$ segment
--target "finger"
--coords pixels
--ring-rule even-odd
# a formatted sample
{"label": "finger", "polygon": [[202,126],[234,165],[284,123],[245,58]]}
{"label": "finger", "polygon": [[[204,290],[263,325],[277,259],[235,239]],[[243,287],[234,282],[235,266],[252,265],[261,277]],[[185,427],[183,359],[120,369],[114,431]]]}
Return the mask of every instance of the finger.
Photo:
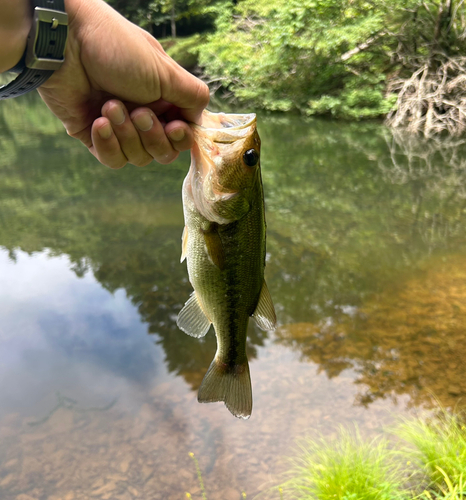
{"label": "finger", "polygon": [[140,139],[146,151],[158,162],[164,164],[172,163],[178,156],[178,151],[174,148],[169,140],[161,123],[153,112],[148,108],[138,108],[131,113],[131,119],[138,131]]}
{"label": "finger", "polygon": [[185,122],[181,120],[173,120],[166,124],[165,129],[165,133],[169,139],[172,145],[175,150],[180,152],[188,150],[192,148],[194,144],[194,138],[192,130],[190,126]]}
{"label": "finger", "polygon": [[161,98],[179,107],[183,117],[188,121],[199,123],[202,112],[208,105],[210,98],[210,94],[209,89],[206,84],[187,71],[172,60],[170,58],[166,66],[168,78],[161,79]]}
{"label": "finger", "polygon": [[119,169],[126,165],[127,159],[123,153],[117,138],[114,133],[108,118],[102,117],[94,121],[91,131],[92,142],[93,144],[89,149],[92,154],[103,164],[113,169]]}
{"label": "finger", "polygon": [[111,100],[106,102],[102,108],[102,115],[110,120],[113,131],[120,145],[122,151],[129,163],[140,167],[148,165],[154,158],[145,150],[138,133],[130,118],[127,110],[123,103],[117,100]]}

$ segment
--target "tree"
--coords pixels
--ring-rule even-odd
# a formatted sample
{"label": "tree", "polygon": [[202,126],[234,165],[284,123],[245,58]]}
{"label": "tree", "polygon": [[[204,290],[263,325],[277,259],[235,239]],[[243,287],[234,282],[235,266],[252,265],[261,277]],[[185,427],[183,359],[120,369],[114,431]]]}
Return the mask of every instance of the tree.
{"label": "tree", "polygon": [[150,32],[153,36],[165,38],[169,34],[174,38],[178,35],[186,36],[195,33],[201,33],[211,29],[213,25],[213,19],[211,5],[218,3],[218,0],[202,0],[200,1],[190,0],[107,0],[108,3],[130,20]]}

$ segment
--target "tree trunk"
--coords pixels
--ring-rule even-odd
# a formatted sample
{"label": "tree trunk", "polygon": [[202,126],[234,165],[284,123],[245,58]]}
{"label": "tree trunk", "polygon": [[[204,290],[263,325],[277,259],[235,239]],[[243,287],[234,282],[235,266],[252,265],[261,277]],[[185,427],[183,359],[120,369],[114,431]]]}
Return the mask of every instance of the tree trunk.
{"label": "tree trunk", "polygon": [[171,17],[171,36],[174,38],[176,38],[176,30],[175,11],[175,1],[177,0],[172,0]]}

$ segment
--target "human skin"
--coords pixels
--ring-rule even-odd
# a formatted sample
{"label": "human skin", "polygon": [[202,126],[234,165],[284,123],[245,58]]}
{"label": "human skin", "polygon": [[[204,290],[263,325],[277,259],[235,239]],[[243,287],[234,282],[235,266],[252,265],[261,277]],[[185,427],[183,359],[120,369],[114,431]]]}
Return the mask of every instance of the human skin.
{"label": "human skin", "polygon": [[[154,159],[163,164],[172,162],[180,152],[192,148],[193,134],[187,122],[197,122],[209,99],[209,91],[205,84],[182,68],[165,53],[159,43],[146,32],[125,19],[102,0],[66,0],[66,9],[69,16],[69,33],[64,64],[39,89],[39,93],[49,108],[63,123],[69,135],[78,139],[104,164],[112,168],[121,168],[128,162],[138,166],[145,166]],[[0,0],[0,70],[4,71],[15,65],[23,54],[31,22],[29,0]]]}

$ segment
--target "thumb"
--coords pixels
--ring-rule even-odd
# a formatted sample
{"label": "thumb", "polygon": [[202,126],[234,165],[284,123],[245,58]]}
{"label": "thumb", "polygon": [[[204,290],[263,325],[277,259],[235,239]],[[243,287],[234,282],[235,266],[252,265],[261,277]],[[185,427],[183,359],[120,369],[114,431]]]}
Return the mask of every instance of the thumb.
{"label": "thumb", "polygon": [[208,105],[210,98],[210,94],[208,86],[203,82],[180,66],[173,60],[170,57],[167,62],[165,78],[160,82],[161,88],[161,98],[166,101],[178,107],[183,117],[189,122],[199,123],[202,112]]}

